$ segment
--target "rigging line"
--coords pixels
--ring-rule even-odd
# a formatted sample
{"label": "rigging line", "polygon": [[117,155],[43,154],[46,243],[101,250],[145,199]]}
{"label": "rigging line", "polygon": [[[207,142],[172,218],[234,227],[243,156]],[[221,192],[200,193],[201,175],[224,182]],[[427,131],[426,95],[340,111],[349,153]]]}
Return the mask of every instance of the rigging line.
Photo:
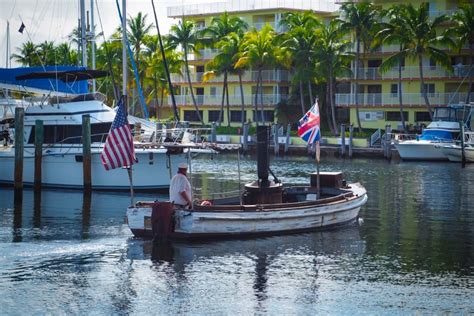
{"label": "rigging line", "polygon": [[98,16],[101,29],[102,36],[104,40],[104,47],[106,55],[107,61],[107,66],[110,73],[110,77],[111,77],[113,91],[116,102],[118,102],[118,97],[119,93],[118,92],[118,88],[115,83],[114,73],[113,72],[110,54],[110,52],[107,45],[107,41],[105,37],[105,32],[103,28],[100,12],[97,0],[95,0],[96,10]]}

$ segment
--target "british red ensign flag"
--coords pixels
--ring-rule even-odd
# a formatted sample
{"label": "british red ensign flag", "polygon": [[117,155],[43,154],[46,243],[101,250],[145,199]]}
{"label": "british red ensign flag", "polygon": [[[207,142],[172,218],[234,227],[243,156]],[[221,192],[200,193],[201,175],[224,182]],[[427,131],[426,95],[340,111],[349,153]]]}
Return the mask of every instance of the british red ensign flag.
{"label": "british red ensign flag", "polygon": [[124,106],[123,97],[119,100],[117,113],[107,137],[105,145],[100,155],[102,163],[107,171],[109,170],[121,167],[130,167],[136,160],[134,149],[132,132],[127,119],[127,114]]}

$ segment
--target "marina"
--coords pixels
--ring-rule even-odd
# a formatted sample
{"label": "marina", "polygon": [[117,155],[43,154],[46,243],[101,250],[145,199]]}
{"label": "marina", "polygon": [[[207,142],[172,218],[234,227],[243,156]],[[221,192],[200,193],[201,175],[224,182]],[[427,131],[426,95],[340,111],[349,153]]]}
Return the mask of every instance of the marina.
{"label": "marina", "polygon": [[[388,163],[384,160],[353,160],[331,159],[325,162],[322,171],[327,172],[344,169],[348,181],[359,180],[371,194],[366,205],[361,208],[359,223],[339,229],[272,237],[187,243],[156,244],[149,240],[135,239],[125,222],[124,208],[130,203],[128,194],[93,192],[89,200],[79,191],[42,190],[40,204],[35,206],[35,192],[25,189],[21,207],[14,206],[13,189],[0,188],[0,294],[3,302],[2,311],[7,314],[53,313],[141,314],[159,311],[165,314],[188,313],[222,313],[233,309],[243,313],[313,313],[344,314],[349,310],[354,314],[386,314],[439,313],[468,314],[474,311],[472,300],[473,268],[474,174],[473,165],[467,165],[462,173],[460,164],[419,162]],[[197,157],[193,166],[193,186],[205,194],[238,189],[235,155],[217,155],[212,160]],[[308,173],[315,172],[314,160],[304,157],[274,158],[271,164],[283,183],[301,184],[306,182]],[[242,183],[254,180],[255,157],[247,156],[241,162]],[[136,199],[167,199],[167,195],[137,194]]]}

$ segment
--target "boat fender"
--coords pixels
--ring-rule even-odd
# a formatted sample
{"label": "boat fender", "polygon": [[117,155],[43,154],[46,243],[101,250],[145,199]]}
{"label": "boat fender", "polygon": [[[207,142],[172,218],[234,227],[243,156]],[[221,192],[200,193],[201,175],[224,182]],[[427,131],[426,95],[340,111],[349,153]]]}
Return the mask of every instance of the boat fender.
{"label": "boat fender", "polygon": [[170,202],[157,201],[153,204],[152,209],[151,221],[152,223],[152,234],[154,240],[160,240],[167,239],[171,234],[174,230],[174,205]]}

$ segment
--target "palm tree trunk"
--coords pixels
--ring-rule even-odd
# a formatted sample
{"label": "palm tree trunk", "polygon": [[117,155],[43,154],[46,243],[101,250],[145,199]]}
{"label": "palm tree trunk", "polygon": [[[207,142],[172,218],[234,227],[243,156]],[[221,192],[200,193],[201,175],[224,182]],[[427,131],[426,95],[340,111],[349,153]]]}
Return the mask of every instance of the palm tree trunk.
{"label": "palm tree trunk", "polygon": [[158,97],[157,84],[157,80],[155,76],[153,80],[154,87],[154,91],[155,107],[155,114],[158,121],[160,117],[159,118],[158,101]]}
{"label": "palm tree trunk", "polygon": [[465,102],[467,104],[469,104],[470,100],[470,97],[473,86],[473,81],[472,79],[474,75],[474,44],[470,44],[470,66],[468,74],[469,78],[469,81],[468,90]]}
{"label": "palm tree trunk", "polygon": [[[398,81],[398,93],[399,97],[400,113],[400,117],[401,119],[404,132],[407,133],[403,108],[403,104],[402,91],[401,92],[402,86],[402,68],[401,59],[399,62],[398,70],[399,74]],[[400,51],[402,50],[402,46],[400,44]]]}
{"label": "palm tree trunk", "polygon": [[421,90],[422,93],[427,107],[429,112],[430,117],[431,121],[433,118],[432,114],[433,115],[431,107],[427,94],[424,80],[423,71],[423,60],[422,55],[419,55],[419,70],[420,74]]}
{"label": "palm tree trunk", "polygon": [[300,104],[303,117],[306,113],[304,103],[303,88],[303,84],[301,80],[299,82],[299,88],[300,100]]}
{"label": "palm tree trunk", "polygon": [[185,47],[184,51],[185,65],[188,83],[189,89],[190,89],[190,93],[192,98],[194,107],[197,114],[198,120],[202,123],[200,124],[204,125],[204,123],[201,117],[194,94],[191,79],[190,74],[188,61],[187,54],[187,50]]}
{"label": "palm tree trunk", "polygon": [[265,123],[264,112],[263,93],[263,80],[261,74],[261,69],[260,72],[260,99],[261,111],[262,125],[266,124]]}
{"label": "palm tree trunk", "polygon": [[335,109],[334,98],[334,84],[333,75],[331,67],[330,66],[329,75],[329,103],[331,108],[331,112],[332,124],[334,128],[334,135],[338,136],[338,131],[336,121]]}
{"label": "palm tree trunk", "polygon": [[224,106],[226,89],[227,81],[227,72],[224,72],[223,85],[222,90],[222,94],[221,105],[219,115],[219,120],[218,124],[220,127],[223,120]]}
{"label": "palm tree trunk", "polygon": [[358,128],[359,132],[363,131],[362,130],[359,113],[359,102],[358,98],[359,82],[359,70],[360,50],[360,35],[357,35],[356,42],[356,55],[355,76],[355,101],[356,113]]}
{"label": "palm tree trunk", "polygon": [[245,104],[243,87],[242,80],[242,74],[240,71],[238,75],[239,77],[239,81],[241,97],[241,121],[242,129],[243,129],[245,122]]}
{"label": "palm tree trunk", "polygon": [[161,119],[161,109],[163,108],[164,100],[165,89],[163,88],[162,87],[161,92],[160,103],[158,108],[157,117]]}
{"label": "palm tree trunk", "polygon": [[226,84],[226,103],[227,107],[226,105],[227,111],[227,126],[230,127],[230,112],[229,95],[228,84]]}
{"label": "palm tree trunk", "polygon": [[308,104],[312,105],[314,105],[312,104],[316,101],[313,98],[312,87],[310,79],[308,82],[308,88],[310,100],[310,103]]}

